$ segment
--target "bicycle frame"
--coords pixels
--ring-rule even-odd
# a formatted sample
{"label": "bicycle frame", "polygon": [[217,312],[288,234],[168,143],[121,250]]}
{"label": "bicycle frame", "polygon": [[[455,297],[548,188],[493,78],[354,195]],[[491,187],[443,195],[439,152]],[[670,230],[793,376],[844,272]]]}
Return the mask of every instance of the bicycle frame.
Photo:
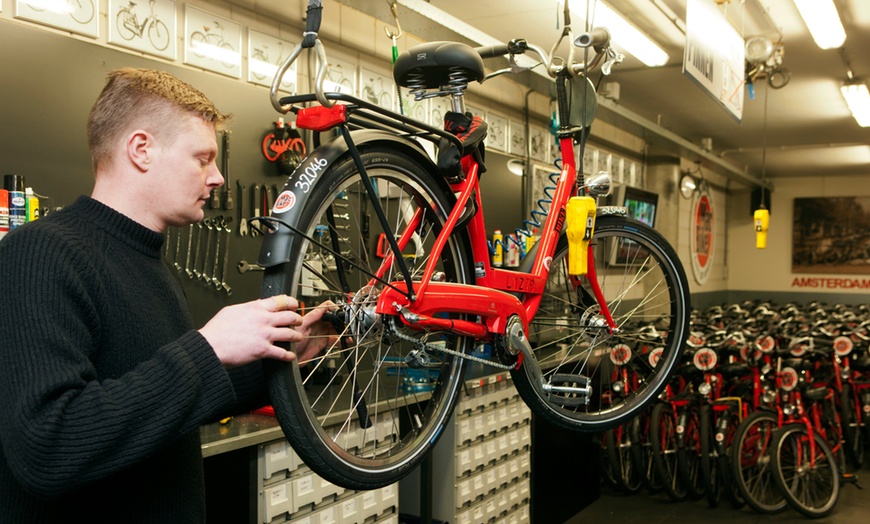
{"label": "bicycle frame", "polygon": [[[576,194],[579,186],[572,137],[564,136],[559,139],[563,162],[551,209],[543,225],[540,241],[529,272],[492,268],[490,261],[479,181],[479,165],[470,153],[462,159],[464,178],[449,187],[458,197],[429,253],[429,259],[419,282],[412,282],[402,257],[396,257],[410,241],[422,218],[424,210],[419,208],[402,231],[394,231],[382,220],[382,225],[391,249],[370,281],[372,285],[381,280],[395,261],[405,281],[389,282],[379,298],[375,312],[384,315],[398,315],[404,324],[416,329],[445,331],[482,340],[491,340],[492,336],[505,334],[509,318],[517,316],[525,329],[534,317],[542,297],[553,256],[565,223],[565,207],[570,197]],[[347,95],[327,93],[328,99],[350,102],[352,106],[337,104],[296,109],[298,128],[320,131],[340,127],[349,153],[354,160],[365,185],[372,185],[361,160],[348,123],[352,112],[359,109],[375,112],[377,116],[366,114],[366,118],[391,127],[390,121],[421,128],[428,133],[436,132],[456,140],[453,136]],[[465,226],[471,241],[472,254],[478,274],[475,284],[440,283],[432,280],[441,254],[472,198],[477,211]],[[608,328],[612,331],[617,328],[598,284],[594,263],[590,263],[587,278]],[[483,321],[441,318],[444,313],[477,316]],[[380,213],[380,202],[369,186],[369,199],[376,213]],[[286,98],[281,102],[311,100],[310,95]],[[588,248],[589,261],[594,261],[594,249],[591,243]],[[579,277],[572,277],[575,287],[579,286]]]}

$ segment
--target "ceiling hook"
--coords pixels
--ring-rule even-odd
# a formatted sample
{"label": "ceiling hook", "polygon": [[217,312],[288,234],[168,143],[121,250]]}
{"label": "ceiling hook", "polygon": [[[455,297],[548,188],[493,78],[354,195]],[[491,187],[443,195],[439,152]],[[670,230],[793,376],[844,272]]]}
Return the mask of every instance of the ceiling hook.
{"label": "ceiling hook", "polygon": [[388,26],[384,28],[386,35],[390,38],[394,40],[399,38],[403,36],[403,32],[399,22],[397,0],[386,0],[390,6],[390,10],[396,26],[397,30],[398,31],[394,33]]}

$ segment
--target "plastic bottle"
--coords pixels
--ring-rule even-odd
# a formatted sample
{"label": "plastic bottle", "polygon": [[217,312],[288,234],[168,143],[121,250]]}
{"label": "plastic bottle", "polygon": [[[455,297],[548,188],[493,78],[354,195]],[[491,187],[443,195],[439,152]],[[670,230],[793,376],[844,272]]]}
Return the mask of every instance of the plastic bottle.
{"label": "plastic bottle", "polygon": [[521,250],[519,241],[516,235],[512,234],[508,234],[506,238],[507,251],[506,262],[506,267],[515,268],[519,266],[521,255],[520,257]]}
{"label": "plastic bottle", "polygon": [[492,267],[502,267],[504,258],[503,248],[502,244],[504,239],[500,230],[495,230],[493,237],[493,242],[495,251],[492,257]]}
{"label": "plastic bottle", "polygon": [[26,208],[26,221],[29,222],[36,220],[40,217],[39,206],[39,199],[35,195],[31,187],[27,187],[25,190]]}

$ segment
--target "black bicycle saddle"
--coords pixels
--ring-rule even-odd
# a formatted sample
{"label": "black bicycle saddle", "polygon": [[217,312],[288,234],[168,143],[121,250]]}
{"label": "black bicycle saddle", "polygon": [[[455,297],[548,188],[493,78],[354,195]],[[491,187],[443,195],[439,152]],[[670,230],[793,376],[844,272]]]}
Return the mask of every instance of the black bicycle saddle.
{"label": "black bicycle saddle", "polygon": [[394,65],[393,73],[396,81],[401,87],[435,89],[447,85],[451,78],[451,73],[461,74],[466,77],[468,81],[481,81],[484,77],[484,69],[483,62],[479,54],[471,47],[465,44],[454,42],[430,42],[415,46],[399,55]]}

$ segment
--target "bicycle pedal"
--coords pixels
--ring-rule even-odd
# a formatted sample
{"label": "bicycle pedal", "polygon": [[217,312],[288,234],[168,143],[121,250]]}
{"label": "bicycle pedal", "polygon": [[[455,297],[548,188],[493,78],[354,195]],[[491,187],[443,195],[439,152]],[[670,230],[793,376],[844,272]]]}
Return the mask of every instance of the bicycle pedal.
{"label": "bicycle pedal", "polygon": [[548,383],[543,384],[543,388],[545,392],[549,393],[548,401],[565,407],[576,407],[588,404],[592,395],[591,380],[587,377],[581,375],[563,374],[557,374],[551,376]]}
{"label": "bicycle pedal", "polygon": [[840,476],[841,483],[847,484],[851,484],[855,486],[859,489],[863,489],[858,483],[858,476],[853,473],[841,473]]}

